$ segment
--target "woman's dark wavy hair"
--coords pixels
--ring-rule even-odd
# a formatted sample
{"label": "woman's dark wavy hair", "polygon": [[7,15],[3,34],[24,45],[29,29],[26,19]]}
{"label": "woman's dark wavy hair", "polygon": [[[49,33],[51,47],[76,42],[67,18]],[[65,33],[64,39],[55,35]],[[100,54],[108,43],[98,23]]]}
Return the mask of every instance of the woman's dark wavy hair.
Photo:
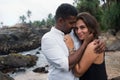
{"label": "woman's dark wavy hair", "polygon": [[77,20],[76,18],[77,21],[81,19],[82,21],[83,19],[83,21],[86,25],[88,28],[88,29],[92,34],[93,32],[94,38],[98,38],[98,37],[100,34],[100,29],[99,24],[94,16],[93,17],[90,13],[86,12],[82,12],[77,15]]}
{"label": "woman's dark wavy hair", "polygon": [[70,16],[75,16],[76,17],[78,13],[77,14],[77,9],[73,6],[67,3],[64,3],[60,5],[57,9],[55,15],[55,20],[56,20],[61,17],[61,18],[65,19],[69,17]]}

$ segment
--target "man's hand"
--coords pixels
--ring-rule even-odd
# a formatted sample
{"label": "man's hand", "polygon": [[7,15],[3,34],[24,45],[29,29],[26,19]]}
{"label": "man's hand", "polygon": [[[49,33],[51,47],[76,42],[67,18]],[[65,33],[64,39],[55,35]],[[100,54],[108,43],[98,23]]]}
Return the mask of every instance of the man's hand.
{"label": "man's hand", "polygon": [[95,52],[98,53],[104,52],[106,47],[105,44],[105,42],[103,40],[97,39],[95,40],[94,41],[94,45],[97,45],[95,49]]}
{"label": "man's hand", "polygon": [[85,41],[88,45],[92,40],[93,42],[94,37],[92,33],[90,34],[85,38],[84,43]]}

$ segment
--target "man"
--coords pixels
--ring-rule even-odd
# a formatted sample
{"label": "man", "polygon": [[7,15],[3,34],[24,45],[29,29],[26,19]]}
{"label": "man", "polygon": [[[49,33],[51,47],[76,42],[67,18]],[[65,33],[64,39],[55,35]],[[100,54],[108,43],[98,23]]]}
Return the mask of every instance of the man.
{"label": "man", "polygon": [[80,47],[79,49],[74,52],[74,54],[69,54],[69,51],[64,41],[65,39],[64,40],[64,35],[70,33],[71,31],[74,27],[76,21],[77,11],[75,7],[69,4],[65,3],[63,4],[62,4],[58,7],[56,11],[55,18],[56,24],[55,22],[55,27],[52,27],[50,31],[43,36],[41,42],[41,48],[43,53],[48,61],[50,65],[49,68],[48,79],[51,80],[77,80],[79,79],[72,74],[72,70],[71,70],[74,66],[80,59],[84,50],[89,42],[92,40],[93,36],[91,33],[88,37]]}

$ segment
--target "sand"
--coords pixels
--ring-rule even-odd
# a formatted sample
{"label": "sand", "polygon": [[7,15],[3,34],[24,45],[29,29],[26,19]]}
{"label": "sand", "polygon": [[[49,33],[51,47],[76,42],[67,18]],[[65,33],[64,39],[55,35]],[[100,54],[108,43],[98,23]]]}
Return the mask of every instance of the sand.
{"label": "sand", "polygon": [[[106,67],[108,78],[109,79],[113,78],[114,77],[120,76],[120,51],[117,51],[113,52],[106,52],[105,55]],[[20,73],[19,75],[14,76],[14,79],[17,80],[47,80],[47,73],[35,73],[31,71],[28,71],[24,73]]]}

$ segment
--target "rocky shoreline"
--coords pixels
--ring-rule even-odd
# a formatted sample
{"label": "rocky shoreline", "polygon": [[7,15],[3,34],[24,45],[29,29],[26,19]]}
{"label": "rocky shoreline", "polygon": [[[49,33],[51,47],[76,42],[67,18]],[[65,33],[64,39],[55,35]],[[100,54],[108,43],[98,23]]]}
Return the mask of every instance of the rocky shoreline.
{"label": "rocky shoreline", "polygon": [[[106,68],[108,77],[108,80],[120,80],[120,51],[111,52],[110,50],[110,52],[106,52],[105,55]],[[27,73],[16,76],[13,78],[16,80],[47,80],[47,73],[35,73],[31,71],[28,71]],[[29,76],[31,77],[26,77]],[[24,79],[23,78],[24,76]]]}
{"label": "rocky shoreline", "polygon": [[[41,37],[42,37],[44,33],[48,32],[51,29],[45,28],[35,28],[35,27],[28,24],[19,24],[21,25],[16,25],[12,27],[8,28],[4,28],[0,29],[0,42],[1,40],[0,47],[0,69],[1,69],[0,71],[6,67],[6,64],[8,68],[12,66],[9,66],[15,64],[15,68],[19,67],[17,68],[23,67],[24,64],[25,69],[27,66],[25,65],[29,65],[31,62],[28,61],[27,58],[31,61],[33,61],[34,62],[32,66],[34,67],[36,64],[37,59],[34,60],[31,55],[26,55],[26,59],[25,60],[25,56],[17,55],[19,53],[23,52],[28,53],[24,51],[27,51],[31,54],[30,50],[35,50],[37,47],[37,51],[31,52],[34,53],[35,53],[34,56],[42,54],[40,53]],[[120,80],[120,58],[120,32],[116,35],[118,36],[114,36],[108,33],[102,33],[100,37],[102,39],[105,41],[107,46],[105,55],[106,65],[106,66],[108,77],[109,80]],[[47,71],[45,71],[45,66],[41,67],[39,66],[42,64],[38,64],[40,65],[37,65],[35,71],[37,71],[37,73],[33,72],[33,71],[33,70],[27,71],[23,69],[19,72],[23,71],[22,74],[15,76],[12,79],[12,76],[9,76],[0,72],[0,80],[47,80]],[[40,59],[39,61],[44,63],[45,64],[44,60],[43,59],[42,60],[43,56],[42,57],[36,56]],[[14,57],[12,56],[11,55],[9,59],[7,56],[9,56],[8,54],[12,54],[16,55]],[[1,56],[5,55],[7,57],[5,59]],[[10,63],[6,62],[6,59],[10,62],[12,63]],[[20,62],[20,63],[18,66],[17,64]],[[27,76],[29,75],[30,77]],[[24,63],[21,63],[22,62]]]}
{"label": "rocky shoreline", "polygon": [[[108,80],[120,80],[120,51],[113,51],[115,52],[111,51],[109,52],[105,52],[105,57],[106,67],[108,78]],[[25,72],[20,73],[22,74],[16,75],[13,77],[15,80],[47,80],[48,73],[47,75],[47,73],[39,72],[36,73],[32,71],[34,70],[30,69]]]}
{"label": "rocky shoreline", "polygon": [[20,52],[27,51],[40,47],[41,43],[41,38],[45,32],[46,34],[46,32],[50,30],[47,28],[43,29],[45,28],[39,28],[32,26],[29,24],[22,24],[20,25],[16,25],[12,27],[5,28],[1,28],[0,31],[0,42],[1,40],[0,45],[0,55],[4,55],[12,53],[16,53]]}

